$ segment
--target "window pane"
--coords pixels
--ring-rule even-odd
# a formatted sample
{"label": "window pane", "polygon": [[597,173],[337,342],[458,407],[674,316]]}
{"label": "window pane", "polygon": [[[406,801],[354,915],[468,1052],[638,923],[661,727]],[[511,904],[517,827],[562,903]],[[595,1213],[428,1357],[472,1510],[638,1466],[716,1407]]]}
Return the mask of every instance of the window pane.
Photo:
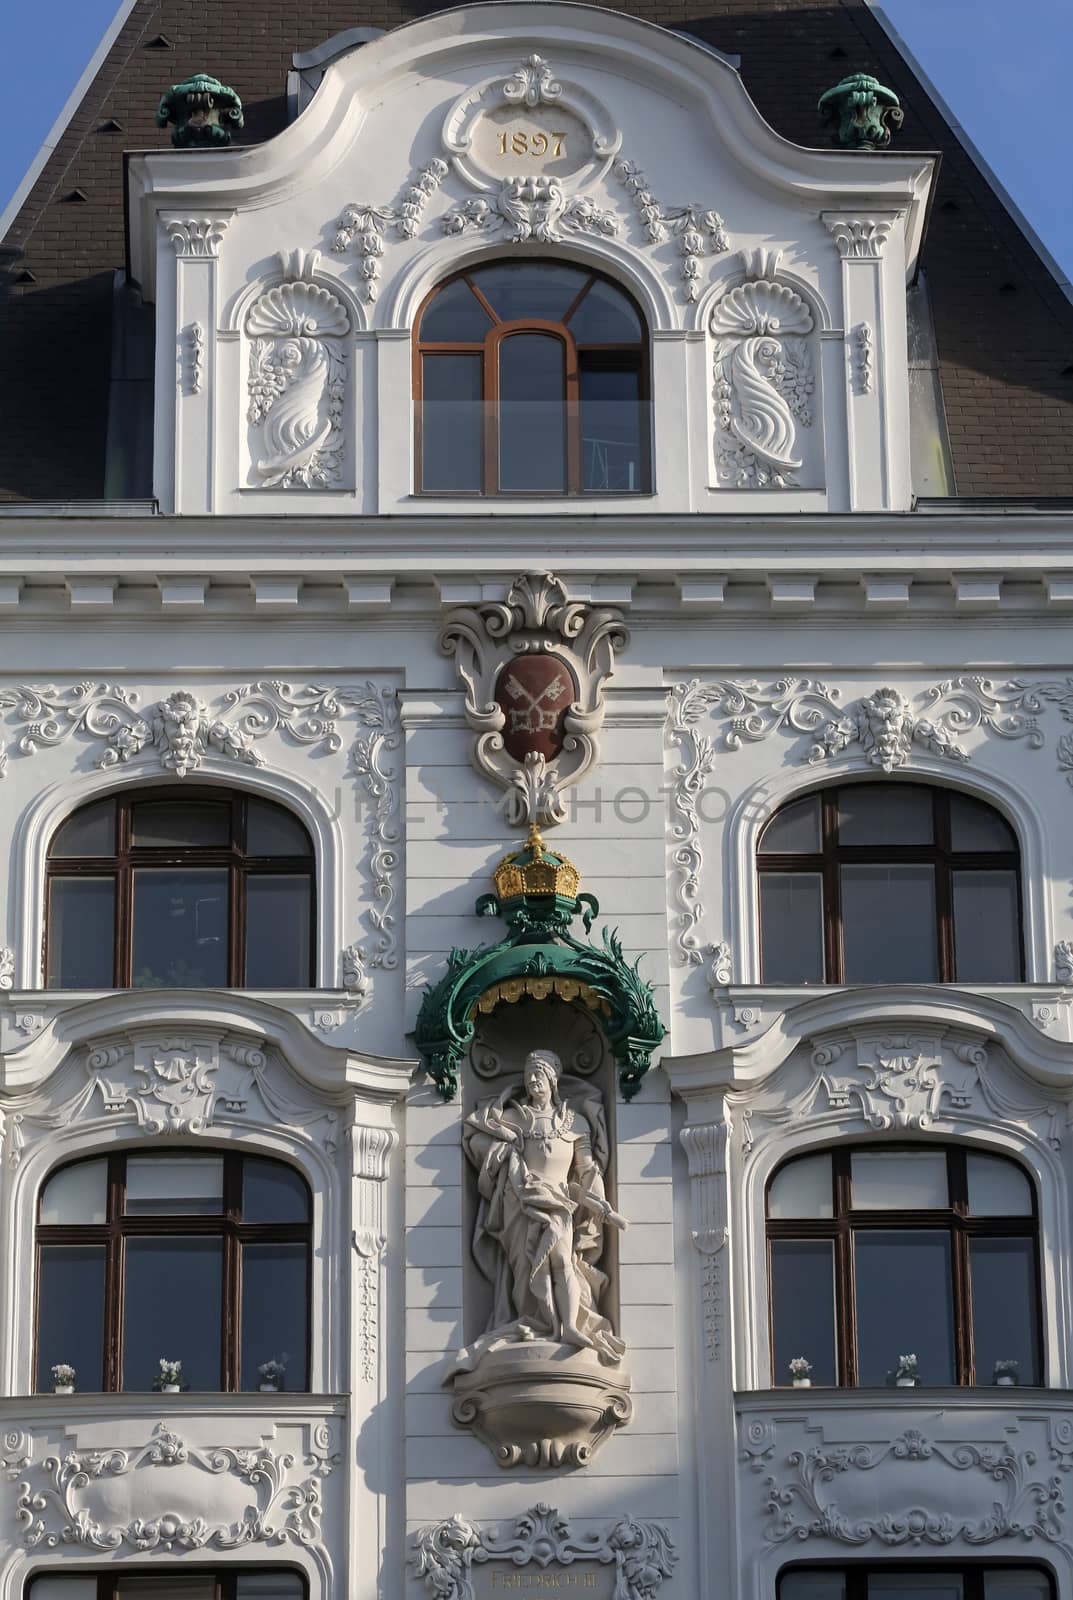
{"label": "window pane", "polygon": [[821,847],[820,820],[820,796],[812,795],[788,805],[778,812],[765,827],[759,847],[761,852],[773,853],[782,852],[818,852]]}
{"label": "window pane", "polygon": [[926,866],[860,866],[840,867],[845,981],[849,983],[896,982],[933,982],[938,980],[933,868]]}
{"label": "window pane", "polygon": [[569,327],[578,344],[626,343],[633,344],[640,343],[643,335],[639,316],[624,294],[606,282],[596,279],[570,318]]}
{"label": "window pane", "polygon": [[868,1577],[868,1600],[926,1600],[961,1600],[963,1592],[963,1578],[958,1572],[901,1572],[871,1573]]}
{"label": "window pane", "polygon": [[1001,1568],[984,1572],[984,1600],[1051,1600],[1052,1588],[1048,1576],[1041,1571],[1030,1569]]}
{"label": "window pane", "polygon": [[1031,1186],[1025,1173],[1013,1162],[1003,1158],[969,1152],[966,1157],[969,1213],[976,1216],[1031,1216],[1033,1211]]}
{"label": "window pane", "polygon": [[851,1153],[851,1203],[854,1209],[948,1209],[949,1201],[946,1155],[941,1152],[870,1152]]}
{"label": "window pane", "polygon": [[125,1210],[127,1215],[220,1215],[223,1210],[223,1159],[210,1157],[132,1156],[126,1160],[126,1199]]}
{"label": "window pane", "polygon": [[956,871],[952,873],[956,966],[956,980],[963,983],[1018,982],[1021,975],[1019,944],[1017,893],[1017,875],[1012,871],[985,871]]}
{"label": "window pane", "polygon": [[565,347],[559,339],[544,334],[519,334],[506,337],[499,346],[499,486],[503,492],[533,492],[564,493],[566,486],[565,422]]}
{"label": "window pane", "polygon": [[822,902],[822,877],[817,873],[766,873],[759,877],[762,982],[767,983],[822,983],[824,979]]}
{"label": "window pane", "polygon": [[875,846],[925,844],[932,842],[932,794],[929,789],[892,783],[851,785],[838,791],[838,836],[840,844],[846,846]]}
{"label": "window pane", "polygon": [[644,491],[648,486],[644,465],[642,422],[649,408],[641,402],[641,375],[639,370],[601,368],[592,366],[581,359],[580,384],[582,444],[582,489],[587,492],[632,493]]}
{"label": "window pane", "polygon": [[859,1382],[865,1386],[884,1386],[902,1354],[917,1354],[921,1382],[927,1385],[954,1383],[953,1325],[949,1234],[942,1231],[856,1231],[854,1236]]}
{"label": "window pane", "polygon": [[169,1575],[153,1574],[143,1574],[119,1578],[116,1584],[117,1600],[155,1600],[161,1596],[166,1600],[215,1600],[216,1588],[216,1577],[212,1574]]}
{"label": "window pane", "polygon": [[504,262],[480,269],[472,274],[472,278],[502,321],[527,320],[561,322],[589,276],[587,272],[568,266],[546,262]]}
{"label": "window pane", "polygon": [[950,806],[951,846],[955,851],[1017,851],[1017,842],[1010,826],[992,807],[956,791],[950,791]]}
{"label": "window pane", "polygon": [[252,798],[247,801],[246,849],[247,855],[264,856],[307,856],[312,854],[311,842],[303,825],[294,814],[270,802]]}
{"label": "window pane", "polygon": [[296,1572],[264,1570],[259,1572],[239,1573],[236,1579],[236,1600],[302,1600],[305,1590],[301,1575]]}
{"label": "window pane", "polygon": [[99,1392],[103,1379],[105,1245],[49,1245],[39,1248],[37,1368],[37,1388],[39,1392],[52,1390],[51,1366],[64,1362],[76,1368],[78,1390]]}
{"label": "window pane", "polygon": [[307,986],[310,982],[311,920],[311,884],[308,875],[251,875],[246,878],[246,986],[251,987],[280,988]]}
{"label": "window pane", "polygon": [[109,856],[115,854],[115,801],[111,797],[81,808],[64,822],[53,837],[49,852],[52,857]]}
{"label": "window pane", "polygon": [[971,1267],[975,1372],[977,1384],[992,1383],[996,1361],[1016,1360],[1018,1382],[1029,1384],[1039,1383],[1036,1310],[1038,1295],[1036,1279],[1034,1240],[1025,1238],[974,1238],[969,1241]]}
{"label": "window pane", "polygon": [[69,1224],[99,1224],[107,1221],[107,1161],[102,1159],[80,1162],[62,1169],[51,1176],[43,1187],[40,1203],[39,1220],[42,1225]]}
{"label": "window pane", "polygon": [[774,1219],[809,1218],[831,1218],[833,1214],[832,1175],[830,1154],[824,1153],[793,1160],[782,1167],[771,1182],[768,1197],[768,1216]]}
{"label": "window pane", "polygon": [[114,879],[110,877],[52,878],[49,887],[48,962],[47,985],[51,987],[78,989],[111,988],[113,981],[114,902]]}
{"label": "window pane", "polygon": [[800,1569],[787,1572],[780,1576],[778,1587],[778,1600],[845,1600],[845,1574],[838,1570],[821,1569],[805,1570]]}
{"label": "window pane", "polygon": [[134,987],[206,987],[226,985],[228,978],[228,873],[226,869],[139,869],[134,872],[134,908],[132,978]]}
{"label": "window pane", "polygon": [[482,356],[456,355],[424,355],[422,360],[421,436],[422,444],[422,489],[427,492],[481,492],[483,419],[482,392]]}
{"label": "window pane", "polygon": [[480,343],[493,325],[492,320],[464,279],[458,279],[438,292],[421,319],[420,338],[422,342],[467,343]]}
{"label": "window pane", "polygon": [[126,1239],[123,1389],[149,1391],[158,1375],[160,1358],[181,1361],[185,1382],[194,1390],[220,1390],[221,1382],[222,1264],[223,1241],[217,1238],[179,1238],[153,1237]]}
{"label": "window pane", "polygon": [[789,1360],[802,1356],[812,1364],[811,1380],[814,1384],[833,1385],[837,1382],[835,1347],[834,1248],[831,1240],[771,1240],[770,1248],[775,1386],[790,1384]]}
{"label": "window pane", "polygon": [[97,1600],[98,1587],[96,1574],[80,1575],[69,1573],[46,1572],[32,1578],[28,1592],[31,1600]]}
{"label": "window pane", "polygon": [[256,1391],[262,1380],[257,1369],[269,1360],[284,1363],[283,1388],[302,1391],[306,1386],[307,1249],[302,1243],[244,1244],[242,1254],[241,1388]]}
{"label": "window pane", "polygon": [[229,801],[190,801],[170,799],[135,802],[132,807],[132,845],[137,848],[191,847],[208,848],[229,846],[231,830],[231,806]]}
{"label": "window pane", "polygon": [[247,1157],[243,1162],[243,1191],[242,1208],[243,1220],[247,1222],[306,1222],[309,1218],[309,1204],[308,1191],[302,1178],[295,1170],[279,1162]]}

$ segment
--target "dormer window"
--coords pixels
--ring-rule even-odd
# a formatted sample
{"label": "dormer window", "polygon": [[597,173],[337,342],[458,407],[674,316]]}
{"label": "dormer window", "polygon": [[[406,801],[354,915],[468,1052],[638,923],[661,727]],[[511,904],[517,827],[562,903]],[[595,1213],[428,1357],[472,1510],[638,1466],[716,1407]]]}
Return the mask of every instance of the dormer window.
{"label": "dormer window", "polygon": [[497,261],[444,281],[427,299],[418,318],[414,378],[417,426],[417,486],[420,493],[441,495],[519,495],[638,494],[650,491],[648,353],[647,329],[633,300],[613,282],[585,269],[553,261]]}

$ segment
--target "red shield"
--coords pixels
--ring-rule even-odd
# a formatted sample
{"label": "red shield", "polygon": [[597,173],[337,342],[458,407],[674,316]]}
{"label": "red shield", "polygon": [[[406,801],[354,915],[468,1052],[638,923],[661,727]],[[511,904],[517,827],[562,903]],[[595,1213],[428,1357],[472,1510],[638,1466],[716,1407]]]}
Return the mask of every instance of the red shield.
{"label": "red shield", "polygon": [[503,734],[505,750],[520,763],[531,752],[538,752],[548,761],[554,760],[563,747],[565,714],[578,696],[577,681],[571,669],[557,656],[546,654],[525,654],[514,658],[501,668],[495,683],[495,701],[506,718]]}

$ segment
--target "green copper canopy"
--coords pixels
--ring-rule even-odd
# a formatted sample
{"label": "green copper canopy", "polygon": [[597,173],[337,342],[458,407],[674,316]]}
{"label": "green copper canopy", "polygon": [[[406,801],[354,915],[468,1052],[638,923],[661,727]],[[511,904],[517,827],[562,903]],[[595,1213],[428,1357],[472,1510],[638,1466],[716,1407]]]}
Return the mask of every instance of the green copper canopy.
{"label": "green copper canopy", "polygon": [[242,128],[244,119],[241,100],[235,91],[207,73],[197,73],[182,82],[171,86],[161,98],[156,115],[157,126],[172,124],[172,143],[178,148],[226,146],[231,143],[233,128]]}
{"label": "green copper canopy", "polygon": [[459,1067],[475,1034],[479,1017],[525,997],[541,1001],[553,997],[586,1005],[595,1013],[619,1066],[621,1089],[627,1101],[635,1094],[666,1031],[655,1008],[652,988],[624,958],[617,934],[604,928],[600,945],[576,938],[570,926],[579,915],[587,934],[600,907],[592,895],[577,894],[578,870],[566,858],[547,849],[535,825],[523,849],[502,859],[494,874],[498,893],[479,897],[475,914],[505,917],[509,930],[497,944],[450,951],[446,973],[436,985],[426,990],[416,1026],[416,1042],[428,1071],[446,1100],[457,1092]]}
{"label": "green copper canopy", "polygon": [[821,96],[818,106],[821,116],[831,127],[834,142],[851,149],[872,150],[888,146],[893,130],[902,124],[903,116],[897,95],[868,73],[850,74]]}

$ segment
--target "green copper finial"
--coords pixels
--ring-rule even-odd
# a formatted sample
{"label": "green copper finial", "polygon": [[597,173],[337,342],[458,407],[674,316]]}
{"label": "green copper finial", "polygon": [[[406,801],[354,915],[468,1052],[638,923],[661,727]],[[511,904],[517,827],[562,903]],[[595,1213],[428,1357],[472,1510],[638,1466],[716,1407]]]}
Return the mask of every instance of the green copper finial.
{"label": "green copper finial", "polygon": [[901,125],[904,116],[896,95],[868,73],[856,73],[848,76],[821,96],[818,106],[822,119],[831,126],[833,142],[851,149],[873,150],[887,146],[890,142],[893,130]]}
{"label": "green copper finial", "polygon": [[565,856],[548,848],[534,826],[524,847],[502,859],[495,871],[496,894],[482,895],[475,906],[478,915],[503,917],[509,929],[498,944],[451,950],[441,981],[426,990],[415,1029],[416,1044],[441,1095],[448,1100],[457,1092],[459,1071],[481,1016],[525,998],[574,1002],[590,1008],[603,1031],[619,1068],[621,1090],[628,1101],[636,1092],[665,1033],[650,986],[625,959],[617,934],[603,928],[600,945],[575,937],[570,924],[579,916],[587,934],[600,906],[591,894],[578,894],[579,872]]}
{"label": "green copper finial", "polygon": [[196,73],[183,82],[171,86],[161,98],[156,115],[156,124],[162,127],[172,123],[172,144],[178,148],[223,147],[231,143],[233,129],[242,127],[244,121],[241,100],[235,91],[207,73]]}

